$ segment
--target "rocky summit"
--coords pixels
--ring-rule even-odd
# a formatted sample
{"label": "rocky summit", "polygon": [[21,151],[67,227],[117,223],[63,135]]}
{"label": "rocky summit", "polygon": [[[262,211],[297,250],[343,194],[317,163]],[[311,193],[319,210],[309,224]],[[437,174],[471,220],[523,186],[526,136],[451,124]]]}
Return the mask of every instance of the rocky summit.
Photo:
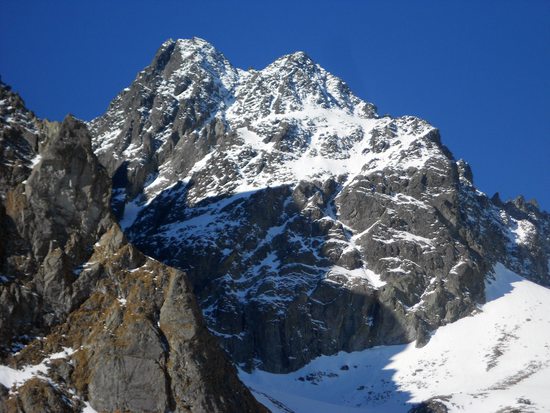
{"label": "rocky summit", "polygon": [[[396,118],[378,115],[375,106],[356,97],[346,84],[300,52],[284,56],[261,70],[239,70],[208,42],[197,38],[164,42],[151,63],[111,102],[105,114],[87,123],[68,117],[61,124],[38,119],[4,83],[0,88],[0,336],[2,363],[0,367],[0,411],[99,411],[166,412],[247,412],[266,411],[237,377],[237,365],[243,378],[255,372],[289,374],[324,356],[413,342],[427,349],[437,329],[479,312],[488,299],[487,286],[503,268],[544,287],[550,286],[550,215],[522,197],[503,202],[497,194],[490,198],[475,187],[471,167],[442,144],[438,130],[422,119],[410,116]],[[413,411],[446,412],[449,398],[441,397],[413,406]],[[267,393],[255,391],[256,398],[281,411],[292,411]]]}

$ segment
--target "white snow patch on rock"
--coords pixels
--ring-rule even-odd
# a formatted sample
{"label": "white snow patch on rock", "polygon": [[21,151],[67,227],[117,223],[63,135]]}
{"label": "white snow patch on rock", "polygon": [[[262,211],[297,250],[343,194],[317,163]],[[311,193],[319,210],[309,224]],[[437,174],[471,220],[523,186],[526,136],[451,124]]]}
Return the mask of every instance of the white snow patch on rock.
{"label": "white snow patch on rock", "polygon": [[14,385],[18,386],[22,384],[26,381],[34,377],[46,375],[48,368],[48,363],[53,360],[57,359],[70,357],[75,351],[75,350],[66,347],[60,352],[52,354],[46,358],[39,364],[30,366],[25,366],[20,369],[14,369],[8,366],[0,365],[0,383],[9,389]]}

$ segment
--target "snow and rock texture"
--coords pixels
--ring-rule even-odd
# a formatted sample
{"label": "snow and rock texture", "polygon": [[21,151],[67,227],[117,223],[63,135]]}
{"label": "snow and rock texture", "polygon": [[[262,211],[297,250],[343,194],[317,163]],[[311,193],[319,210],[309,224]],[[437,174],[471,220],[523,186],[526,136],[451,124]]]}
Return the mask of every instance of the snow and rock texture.
{"label": "snow and rock texture", "polygon": [[[382,346],[358,352],[319,357],[301,369],[290,374],[280,375],[257,371],[250,374],[241,371],[241,376],[260,399],[275,412],[287,413],[328,412],[347,412],[392,413],[432,411],[443,412],[550,412],[550,396],[547,390],[550,379],[550,316],[547,310],[550,305],[550,290],[528,281],[507,269],[499,263],[487,283],[487,302],[475,314],[438,329],[423,349],[412,345]],[[420,410],[430,405],[433,410]]]}
{"label": "snow and rock texture", "polygon": [[39,123],[32,112],[26,108],[22,99],[0,80],[0,197],[5,198],[5,189],[7,185],[14,185],[24,180],[29,171],[32,166],[33,162],[37,160],[36,155],[38,148],[38,133]]}
{"label": "snow and rock texture", "polygon": [[85,124],[69,116],[60,124],[37,120],[24,106],[20,98],[2,84],[0,90],[2,98],[0,129],[2,162],[0,216],[0,412],[41,412],[120,411],[225,412],[230,411],[265,412],[238,378],[236,370],[207,329],[185,273],[145,256],[127,241],[110,210],[111,179],[92,151],[91,138]]}
{"label": "snow and rock texture", "polygon": [[506,203],[489,198],[475,188],[469,165],[458,160],[441,144],[438,130],[416,117],[378,117],[374,106],[357,98],[346,85],[300,52],[282,57],[264,69],[244,71],[233,67],[222,54],[202,39],[167,41],[161,46],[151,65],[138,74],[136,80],[113,100],[106,114],[90,122],[95,152],[114,179],[113,206],[127,235],[143,252],[187,272],[211,330],[242,368],[286,372],[298,369],[317,356],[415,340],[422,346],[434,329],[470,314],[485,300],[484,279],[496,261],[541,284],[549,286],[550,216],[521,198]]}
{"label": "snow and rock texture", "polygon": [[218,336],[234,360],[245,370],[257,368],[273,372],[288,372],[301,367],[318,355],[360,350],[377,345],[415,341],[423,346],[434,329],[471,314],[485,299],[484,280],[497,260],[524,277],[549,286],[550,216],[522,198],[504,203],[496,196],[490,199],[475,188],[470,167],[463,161],[457,161],[442,143],[437,129],[421,119],[408,116],[397,118],[377,116],[374,106],[357,98],[346,85],[300,52],[284,56],[262,70],[243,71],[232,66],[224,56],[205,41],[196,39],[167,41],[160,48],[151,65],[138,74],[136,80],[113,100],[106,114],[90,122],[94,151],[113,178],[113,207],[130,239],[145,253],[187,272],[211,331]]}

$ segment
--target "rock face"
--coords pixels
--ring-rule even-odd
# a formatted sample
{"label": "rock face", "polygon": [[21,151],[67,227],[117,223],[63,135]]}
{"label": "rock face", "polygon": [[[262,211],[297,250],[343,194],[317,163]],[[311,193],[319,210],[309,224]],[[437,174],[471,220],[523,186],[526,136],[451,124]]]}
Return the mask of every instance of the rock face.
{"label": "rock face", "polygon": [[[434,329],[468,315],[485,299],[484,282],[497,262],[542,285],[550,286],[550,215],[521,197],[504,203],[497,195],[490,198],[476,189],[469,165],[455,158],[441,142],[438,130],[416,117],[379,117],[374,106],[357,98],[342,81],[328,73],[301,52],[282,57],[264,69],[245,72],[232,66],[213,46],[200,39],[165,41],[152,62],[112,103],[105,114],[86,125],[70,116],[61,124],[38,120],[6,85],[0,83],[0,380],[0,412],[81,411],[87,404],[99,411],[249,412],[264,411],[240,381],[217,340],[241,368],[285,372],[299,368],[317,356],[415,340],[418,346],[425,345]],[[417,406],[415,411],[444,411],[435,398]]]}
{"label": "rock face", "polygon": [[437,400],[429,400],[418,405],[409,410],[409,413],[447,413],[448,411],[447,407],[441,401]]}
{"label": "rock face", "polygon": [[484,281],[497,261],[539,284],[550,285],[550,216],[522,198],[507,202],[489,198],[475,188],[471,170],[464,161],[456,160],[441,142],[438,131],[424,120],[408,116],[396,118],[378,116],[374,106],[357,98],[342,81],[328,73],[301,52],[282,57],[264,69],[245,72],[232,66],[214,47],[200,39],[165,41],[150,66],[139,73],[135,81],[115,98],[106,113],[90,123],[94,151],[113,179],[113,208],[130,240],[141,250],[163,262],[186,271],[210,329],[237,363],[246,369],[259,368],[275,372],[293,371],[318,355],[415,340],[419,346],[427,341],[431,330],[469,314],[485,299]]}
{"label": "rock face", "polygon": [[32,112],[27,109],[19,95],[13,93],[9,87],[0,81],[0,119],[2,119],[2,127],[0,130],[0,142],[1,146],[0,159],[0,194],[4,199],[6,195],[6,189],[23,181],[28,174],[33,159],[38,149],[38,129],[40,124]]}
{"label": "rock face", "polygon": [[0,342],[2,346],[0,373],[0,412],[78,412],[85,406],[84,400],[99,411],[164,412],[260,412],[265,410],[237,378],[236,371],[206,327],[185,273],[147,257],[127,241],[110,210],[111,179],[92,151],[91,138],[85,124],[71,117],[58,124],[38,120],[25,108],[21,99],[2,83],[0,87],[0,148],[2,173],[0,183]]}
{"label": "rock face", "polygon": [[[5,142],[4,153],[12,147],[17,148],[3,164],[8,170],[5,176],[13,177],[2,185],[2,204],[0,208],[2,239],[0,262],[3,276],[2,283],[0,327],[3,344],[8,344],[14,338],[23,334],[35,335],[60,322],[86,296],[86,287],[75,281],[73,269],[87,260],[98,237],[113,222],[109,208],[111,191],[108,176],[103,168],[99,166],[91,148],[90,136],[85,125],[69,117],[60,125],[54,125],[31,118],[32,122],[22,122],[29,115],[28,111],[16,107],[14,115],[4,118],[0,130]],[[10,105],[11,101],[23,102],[2,85],[1,90],[10,97],[2,101]]]}

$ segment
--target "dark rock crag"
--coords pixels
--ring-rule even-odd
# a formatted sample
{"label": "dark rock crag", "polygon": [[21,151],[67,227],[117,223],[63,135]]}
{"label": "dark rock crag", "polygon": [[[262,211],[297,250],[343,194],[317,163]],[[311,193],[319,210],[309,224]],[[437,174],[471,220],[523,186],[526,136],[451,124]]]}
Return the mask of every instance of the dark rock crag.
{"label": "dark rock crag", "polygon": [[147,257],[127,241],[110,210],[111,179],[92,151],[90,135],[85,124],[69,116],[60,124],[39,120],[25,108],[21,99],[3,83],[0,88],[1,106],[0,136],[2,161],[0,219],[0,336],[2,363],[17,371],[37,370],[28,379],[16,382],[10,390],[0,385],[0,412],[77,412],[83,409],[85,401],[98,411],[165,412],[257,412],[266,411],[239,380],[235,369],[206,327],[185,273]]}

